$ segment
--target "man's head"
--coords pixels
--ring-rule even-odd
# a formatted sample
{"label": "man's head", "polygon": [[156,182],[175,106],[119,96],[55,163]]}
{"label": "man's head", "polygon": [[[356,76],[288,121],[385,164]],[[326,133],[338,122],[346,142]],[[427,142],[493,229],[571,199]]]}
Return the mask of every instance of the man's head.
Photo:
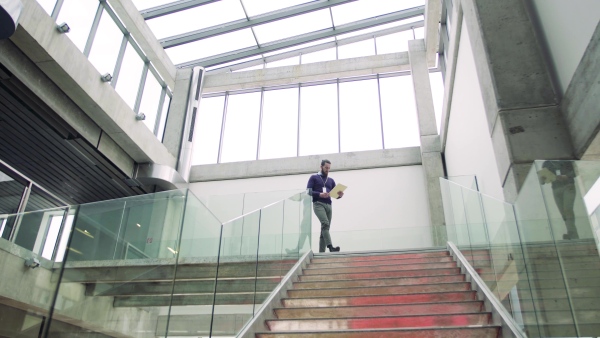
{"label": "man's head", "polygon": [[331,163],[329,160],[325,159],[321,161],[321,171],[323,174],[323,175],[327,176],[331,167]]}

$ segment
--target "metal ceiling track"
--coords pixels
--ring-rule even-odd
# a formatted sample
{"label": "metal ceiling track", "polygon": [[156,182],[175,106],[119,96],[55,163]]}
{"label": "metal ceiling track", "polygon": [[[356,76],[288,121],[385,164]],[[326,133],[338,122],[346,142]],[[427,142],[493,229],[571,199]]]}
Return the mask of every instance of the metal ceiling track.
{"label": "metal ceiling track", "polygon": [[259,47],[251,47],[221,54],[201,59],[191,61],[176,65],[179,68],[198,66],[209,67],[271,52],[327,38],[364,29],[387,24],[419,16],[424,15],[425,5],[413,8],[399,11],[338,26],[335,28],[330,28],[309,33],[295,36],[265,44]]}

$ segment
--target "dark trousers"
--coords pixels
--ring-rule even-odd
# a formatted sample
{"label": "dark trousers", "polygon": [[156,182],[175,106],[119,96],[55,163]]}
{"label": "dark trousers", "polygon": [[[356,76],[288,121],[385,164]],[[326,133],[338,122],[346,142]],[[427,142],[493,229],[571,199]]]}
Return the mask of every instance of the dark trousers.
{"label": "dark trousers", "polygon": [[321,232],[319,244],[319,252],[324,252],[328,245],[332,245],[331,237],[329,232],[332,216],[332,205],[320,202],[314,202],[313,205],[314,212],[321,224]]}

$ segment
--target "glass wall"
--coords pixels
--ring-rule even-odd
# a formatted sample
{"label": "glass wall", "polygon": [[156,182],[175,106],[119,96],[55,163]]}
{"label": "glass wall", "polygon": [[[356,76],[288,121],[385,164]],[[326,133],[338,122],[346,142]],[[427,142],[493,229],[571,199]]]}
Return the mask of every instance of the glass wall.
{"label": "glass wall", "polygon": [[82,1],[78,0],[37,0],[48,14],[55,18],[57,23],[66,23],[70,29],[66,34],[95,67],[100,75],[108,74],[112,76],[111,84],[135,113],[142,113],[146,116],[144,122],[151,131],[162,141],[169,106],[172,93],[141,49],[125,27],[107,1],[89,0]]}
{"label": "glass wall", "polygon": [[420,145],[419,130],[411,75],[406,73],[372,75],[366,78],[337,79],[323,83],[310,83],[273,89],[258,88],[250,92],[229,92],[204,95],[200,103],[199,119],[200,127],[194,146],[193,165],[255,160],[333,153],[411,147]]}

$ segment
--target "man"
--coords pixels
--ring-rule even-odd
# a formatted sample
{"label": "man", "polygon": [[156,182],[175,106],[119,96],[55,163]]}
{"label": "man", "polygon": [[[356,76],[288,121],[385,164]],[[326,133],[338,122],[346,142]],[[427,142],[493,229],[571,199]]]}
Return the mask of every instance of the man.
{"label": "man", "polygon": [[566,225],[567,233],[563,235],[563,239],[577,239],[579,238],[575,223],[574,204],[576,196],[576,191],[574,179],[576,176],[572,161],[545,161],[541,166],[555,175],[555,179],[551,183],[555,202],[560,213]]}
{"label": "man", "polygon": [[[329,193],[336,185],[335,181],[328,176],[331,166],[331,162],[328,160],[322,160],[320,169],[320,172],[311,176],[306,187],[311,190],[312,195],[314,212],[321,224],[321,234],[319,244],[319,252],[325,252],[325,248],[328,248],[330,252],[339,252],[341,247],[333,247],[329,231],[332,217],[332,201]],[[336,198],[340,198],[343,196],[343,192],[339,191]]]}

